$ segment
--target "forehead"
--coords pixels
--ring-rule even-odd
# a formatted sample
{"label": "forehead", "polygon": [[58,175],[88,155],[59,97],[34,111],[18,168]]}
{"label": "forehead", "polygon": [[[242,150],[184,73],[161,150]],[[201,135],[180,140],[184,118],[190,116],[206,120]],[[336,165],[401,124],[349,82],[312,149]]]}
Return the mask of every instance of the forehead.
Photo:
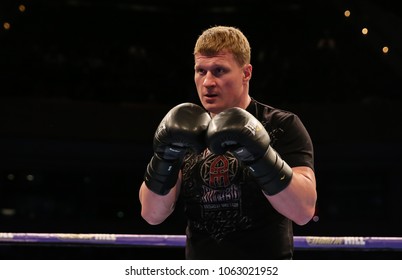
{"label": "forehead", "polygon": [[235,60],[233,54],[229,52],[225,51],[221,51],[216,54],[212,55],[206,55],[198,53],[194,55],[195,59],[195,62],[196,66],[220,65],[224,65],[231,64],[235,63]]}

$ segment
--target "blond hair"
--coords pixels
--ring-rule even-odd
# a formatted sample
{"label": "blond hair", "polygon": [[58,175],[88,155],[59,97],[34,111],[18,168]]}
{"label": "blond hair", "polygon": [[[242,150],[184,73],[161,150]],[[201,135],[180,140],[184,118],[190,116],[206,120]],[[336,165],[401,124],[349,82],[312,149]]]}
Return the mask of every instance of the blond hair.
{"label": "blond hair", "polygon": [[251,50],[250,45],[246,37],[238,28],[227,26],[214,26],[202,32],[202,33],[198,38],[195,45],[193,54],[214,55],[222,51],[228,51],[232,53],[239,66],[243,66],[250,63],[251,57]]}

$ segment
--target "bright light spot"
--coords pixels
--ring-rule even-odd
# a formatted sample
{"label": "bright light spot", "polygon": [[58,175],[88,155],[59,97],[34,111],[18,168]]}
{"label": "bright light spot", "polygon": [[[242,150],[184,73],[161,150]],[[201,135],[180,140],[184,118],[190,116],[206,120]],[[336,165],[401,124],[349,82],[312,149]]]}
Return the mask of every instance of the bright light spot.
{"label": "bright light spot", "polygon": [[29,181],[33,181],[34,180],[34,176],[31,174],[30,174],[26,176],[26,179]]}
{"label": "bright light spot", "polygon": [[21,5],[20,4],[18,8],[20,12],[25,12],[26,10],[26,6],[22,4]]}
{"label": "bright light spot", "polygon": [[3,23],[3,27],[5,30],[9,30],[11,27],[10,23],[9,22],[5,22]]}
{"label": "bright light spot", "polygon": [[3,216],[14,216],[16,214],[16,210],[15,209],[7,208],[2,208],[4,209],[0,209],[2,210],[0,211]]}

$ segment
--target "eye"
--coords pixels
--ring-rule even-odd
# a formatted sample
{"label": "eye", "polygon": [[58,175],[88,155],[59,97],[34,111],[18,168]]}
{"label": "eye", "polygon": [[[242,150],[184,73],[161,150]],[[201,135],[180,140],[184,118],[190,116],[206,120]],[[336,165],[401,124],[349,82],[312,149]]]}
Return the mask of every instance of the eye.
{"label": "eye", "polygon": [[205,70],[200,68],[196,68],[195,70],[195,74],[196,73],[200,75],[205,75],[206,71]]}
{"label": "eye", "polygon": [[213,72],[215,74],[213,75],[218,77],[226,73],[227,72],[225,68],[219,67],[217,68],[215,68]]}

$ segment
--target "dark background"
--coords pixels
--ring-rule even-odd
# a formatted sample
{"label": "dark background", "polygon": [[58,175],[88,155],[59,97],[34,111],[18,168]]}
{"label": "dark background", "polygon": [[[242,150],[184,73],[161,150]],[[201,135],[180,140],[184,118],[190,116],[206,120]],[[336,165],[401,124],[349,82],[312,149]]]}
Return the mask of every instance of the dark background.
{"label": "dark background", "polygon": [[[68,232],[81,233],[184,234],[185,222],[179,204],[175,213],[160,226],[149,226],[141,218],[138,191],[146,165],[152,154],[152,137],[157,125],[170,108],[181,102],[198,102],[193,80],[193,46],[198,35],[206,28],[220,24],[237,26],[248,36],[252,49],[253,77],[251,83],[251,95],[259,101],[297,113],[309,131],[314,142],[318,197],[316,219],[303,227],[295,226],[295,235],[344,236],[401,236],[402,192],[400,175],[402,150],[400,117],[402,88],[402,8],[394,1],[371,0],[309,1],[194,1],[130,0],[38,0],[22,1],[2,0],[0,6],[0,199],[0,232]],[[1,244],[0,257],[5,258],[56,258],[183,258],[182,251],[123,248],[47,247]],[[297,252],[299,258],[354,258],[401,257],[397,254],[355,254]],[[369,29],[367,36],[360,33],[363,26]],[[381,51],[383,46],[389,46],[389,52],[385,54]],[[346,9],[351,11],[351,17],[343,16]],[[19,5],[24,5],[25,10],[19,11]]]}

